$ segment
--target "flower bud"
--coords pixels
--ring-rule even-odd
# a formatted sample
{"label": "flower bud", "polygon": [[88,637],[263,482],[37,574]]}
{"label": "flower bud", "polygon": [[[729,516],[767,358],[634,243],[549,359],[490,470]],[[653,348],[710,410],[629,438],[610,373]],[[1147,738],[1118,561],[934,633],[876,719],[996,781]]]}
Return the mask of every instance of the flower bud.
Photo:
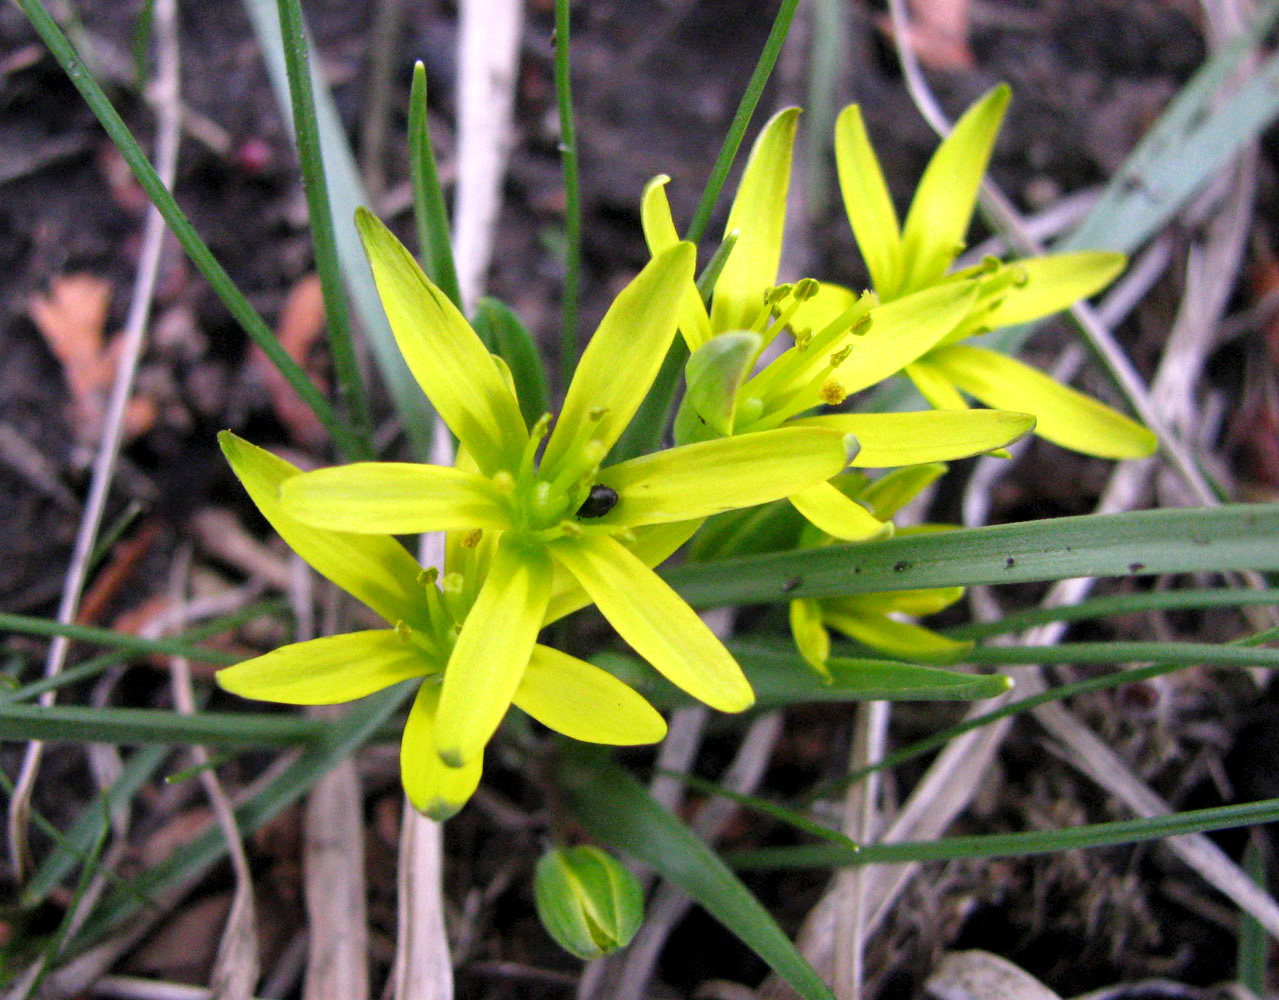
{"label": "flower bud", "polygon": [[637,880],[611,855],[593,845],[554,849],[541,858],[536,867],[534,886],[537,911],[544,928],[561,947],[584,960],[594,959],[627,945],[641,925],[643,914],[643,891]]}

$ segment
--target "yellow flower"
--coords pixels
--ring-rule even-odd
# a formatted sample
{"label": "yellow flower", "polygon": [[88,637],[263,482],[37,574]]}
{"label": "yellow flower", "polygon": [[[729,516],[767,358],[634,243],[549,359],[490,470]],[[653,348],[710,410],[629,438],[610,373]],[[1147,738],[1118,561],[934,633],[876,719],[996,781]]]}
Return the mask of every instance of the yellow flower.
{"label": "yellow flower", "polygon": [[[901,366],[924,398],[938,410],[963,410],[966,406],[961,390],[989,405],[1032,413],[1037,419],[1035,434],[1071,450],[1109,458],[1148,456],[1158,445],[1154,435],[1141,424],[1007,356],[959,341],[994,329],[1021,324],[1059,311],[1105,287],[1124,267],[1124,255],[1110,252],[1065,253],[1002,263],[992,259],[961,272],[949,272],[969,230],[981,182],[1011,93],[1001,84],[970,108],[935,152],[919,183],[904,224],[900,224],[858,106],[850,105],[837,118],[835,148],[841,192],[851,226],[880,302],[894,303],[950,287],[978,286],[965,316],[942,339]],[[799,308],[795,321],[818,325],[852,307],[861,297],[846,289],[824,284],[825,297]]]}
{"label": "yellow flower", "polygon": [[618,295],[585,352],[557,420],[547,414],[526,429],[510,379],[449,300],[427,279],[409,253],[372,214],[360,211],[357,221],[384,307],[407,364],[462,448],[457,468],[403,463],[361,463],[299,475],[282,483],[282,510],[311,527],[366,534],[454,531],[492,549],[486,573],[447,659],[436,716],[434,746],[446,765],[461,767],[479,756],[518,688],[540,627],[548,618],[592,601],[636,652],[690,695],[722,711],[741,711],[753,703],[753,692],[736,662],[690,607],[649,568],[687,539],[699,519],[721,511],[763,503],[827,479],[847,464],[842,433],[826,428],[796,428],[675,448],[607,467],[601,464],[645,396],[675,333],[675,308],[694,267],[692,245],[678,244],[656,258]]}
{"label": "yellow flower", "polygon": [[[1027,432],[1035,421],[1025,414],[995,411],[952,413],[845,414],[799,419],[817,406],[841,404],[847,396],[891,376],[939,343],[968,315],[978,295],[977,281],[957,281],[881,306],[871,293],[858,297],[806,278],[792,284],[777,284],[793,144],[799,110],[791,107],[778,113],[765,126],[752,149],[725,226],[725,238],[734,240],[726,261],[715,280],[709,313],[692,281],[688,281],[679,307],[680,329],[691,353],[686,369],[687,391],[676,421],[676,441],[693,441],[748,434],[780,427],[827,427],[855,437],[860,449],[851,461],[857,467],[888,467],[961,458],[1004,446]],[[790,493],[787,498],[815,527],[844,540],[866,540],[892,530],[827,482]],[[656,256],[679,242],[661,176],[649,182],[642,197],[641,216],[650,251]],[[793,330],[794,344],[760,371],[755,370],[765,348],[785,329]],[[805,316],[820,316],[820,323],[802,321]]]}
{"label": "yellow flower", "polygon": [[[292,644],[218,672],[217,681],[226,690],[246,697],[292,704],[326,704],[353,700],[403,681],[421,680],[404,731],[401,752],[402,782],[416,809],[440,821],[455,813],[473,793],[480,778],[481,760],[478,755],[459,768],[446,766],[434,748],[442,673],[486,573],[490,553],[459,532],[449,535],[443,580],[434,567],[424,571],[400,543],[388,535],[356,535],[312,527],[288,515],[278,497],[281,485],[302,473],[293,466],[227,431],[219,439],[226,458],[259,510],[290,546],[318,572],[365,604],[392,626]],[[663,739],[667,728],[660,715],[642,697],[607,672],[548,647],[537,644],[525,654],[513,703],[547,726],[578,740],[618,745],[648,744]]]}

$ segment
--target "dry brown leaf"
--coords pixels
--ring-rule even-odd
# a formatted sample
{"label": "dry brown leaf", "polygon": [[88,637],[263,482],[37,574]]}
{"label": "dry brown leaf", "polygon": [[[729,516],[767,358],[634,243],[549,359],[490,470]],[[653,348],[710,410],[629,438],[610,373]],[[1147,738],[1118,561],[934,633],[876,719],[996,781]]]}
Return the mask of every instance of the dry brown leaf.
{"label": "dry brown leaf", "polygon": [[[72,422],[78,440],[87,442],[96,440],[101,433],[106,403],[115,374],[121,342],[119,336],[107,343],[105,329],[112,288],[105,279],[91,274],[81,273],[59,276],[52,281],[47,295],[33,295],[28,307],[29,315],[51,351],[62,365],[65,379],[72,394]],[[155,404],[144,398],[133,398],[126,409],[125,432],[129,439],[146,432],[155,421]]]}
{"label": "dry brown leaf", "polygon": [[[970,0],[908,0],[911,16],[906,41],[923,64],[931,69],[956,71],[971,68],[975,62],[968,46],[969,14]],[[888,34],[892,34],[891,22],[885,17],[879,25]]]}
{"label": "dry brown leaf", "polygon": [[[275,333],[291,358],[305,368],[323,392],[326,387],[325,380],[309,369],[307,363],[311,348],[324,330],[325,316],[321,285],[317,275],[309,274],[298,281],[285,300]],[[260,349],[255,347],[252,353],[252,364],[260,373],[267,388],[276,414],[289,430],[298,444],[313,447],[323,444],[327,436],[322,424]]]}

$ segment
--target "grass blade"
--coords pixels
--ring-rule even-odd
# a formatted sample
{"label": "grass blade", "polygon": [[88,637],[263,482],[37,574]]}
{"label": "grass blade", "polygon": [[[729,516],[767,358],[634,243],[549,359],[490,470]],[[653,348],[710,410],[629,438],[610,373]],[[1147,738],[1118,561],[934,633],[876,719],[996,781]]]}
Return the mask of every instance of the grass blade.
{"label": "grass blade", "polygon": [[309,58],[309,45],[304,21],[298,0],[278,0],[278,12],[297,146],[308,205],[316,268],[320,279],[326,318],[326,328],[334,372],[346,413],[363,445],[363,458],[373,458],[370,436],[371,419],[355,353],[350,318],[341,282],[332,214],[315,106]]}
{"label": "grass blade", "polygon": [[414,67],[410,92],[408,134],[410,158],[410,172],[418,237],[418,250],[425,272],[458,308],[463,308],[451,243],[451,231],[429,132],[426,71],[423,62],[417,61]]}
{"label": "grass blade", "polygon": [[560,770],[567,808],[590,833],[605,844],[645,862],[683,890],[737,936],[807,1000],[833,1000],[833,994],[795,948],[761,904],[713,850],[676,817],[662,808],[636,780],[598,751],[585,750],[565,759]]}
{"label": "grass blade", "polygon": [[996,526],[688,565],[664,572],[663,577],[691,604],[699,607],[738,603],[769,603],[792,599],[950,586],[1030,582],[1084,576],[1155,574],[1254,569],[1268,571],[1279,570],[1279,505],[1227,505],[1220,508],[1146,511],[1102,516],[1091,515]]}
{"label": "grass blade", "polygon": [[565,192],[565,276],[562,297],[561,364],[562,383],[566,390],[576,366],[578,354],[577,320],[581,261],[581,215],[579,170],[570,74],[570,0],[555,0],[555,79],[560,131],[560,149]]}
{"label": "grass blade", "polygon": [[99,708],[76,706],[0,705],[0,740],[28,740],[181,745],[196,743],[225,747],[293,746],[317,743],[327,727],[323,721],[282,714],[201,712],[190,717],[159,709]]}

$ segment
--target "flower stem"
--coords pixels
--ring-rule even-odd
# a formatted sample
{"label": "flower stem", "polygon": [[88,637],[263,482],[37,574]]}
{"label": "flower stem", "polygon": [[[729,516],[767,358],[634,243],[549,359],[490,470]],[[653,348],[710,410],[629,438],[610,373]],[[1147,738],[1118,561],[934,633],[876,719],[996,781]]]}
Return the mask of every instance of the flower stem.
{"label": "flower stem", "polygon": [[576,365],[578,348],[576,331],[581,261],[581,213],[578,162],[570,77],[570,0],[555,0],[555,81],[558,103],[561,138],[560,144],[565,190],[565,273],[562,306],[561,369],[563,386],[567,388]]}

